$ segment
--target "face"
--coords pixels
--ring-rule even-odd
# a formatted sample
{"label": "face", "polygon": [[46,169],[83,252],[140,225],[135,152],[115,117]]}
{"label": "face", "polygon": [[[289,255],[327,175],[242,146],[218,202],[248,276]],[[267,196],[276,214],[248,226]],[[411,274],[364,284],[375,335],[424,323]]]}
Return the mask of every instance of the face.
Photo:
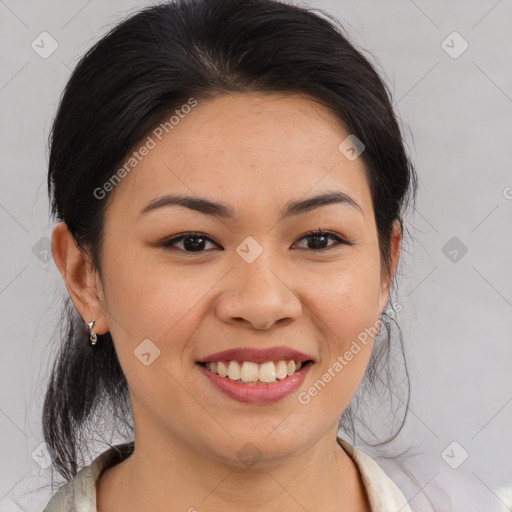
{"label": "face", "polygon": [[[374,326],[387,301],[389,279],[381,267],[374,212],[362,158],[350,160],[337,148],[349,134],[329,110],[304,96],[237,94],[201,101],[171,129],[153,138],[157,144],[119,183],[110,197],[106,214],[102,259],[102,280],[99,286],[95,329],[99,334],[109,330],[128,382],[137,435],[160,436],[214,460],[240,465],[244,450],[255,451],[261,463],[271,463],[311,447],[321,437],[332,430],[354,394],[367,367],[372,347],[372,334],[354,348],[354,341]],[[245,384],[233,381],[239,368],[247,380],[276,380],[271,384]],[[155,201],[168,195],[192,198],[188,205]],[[222,372],[221,360],[230,373],[226,378],[213,372]],[[291,360],[302,361],[294,374]],[[332,195],[322,202],[314,199],[326,194]],[[220,207],[196,200],[204,199]]]}

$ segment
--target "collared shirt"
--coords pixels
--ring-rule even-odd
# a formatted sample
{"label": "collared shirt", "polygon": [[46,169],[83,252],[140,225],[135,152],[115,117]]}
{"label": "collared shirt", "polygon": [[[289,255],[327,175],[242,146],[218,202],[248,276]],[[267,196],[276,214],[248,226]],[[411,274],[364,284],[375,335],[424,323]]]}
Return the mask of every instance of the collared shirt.
{"label": "collared shirt", "polygon": [[[133,453],[134,447],[134,441],[111,447],[78,472],[72,480],[61,487],[48,503],[43,512],[97,512],[96,503],[96,483],[104,470],[120,462]],[[338,437],[338,442],[354,462],[360,473],[370,504],[371,512],[412,512],[404,496],[397,486],[386,474],[373,458],[353,446],[346,441]]]}

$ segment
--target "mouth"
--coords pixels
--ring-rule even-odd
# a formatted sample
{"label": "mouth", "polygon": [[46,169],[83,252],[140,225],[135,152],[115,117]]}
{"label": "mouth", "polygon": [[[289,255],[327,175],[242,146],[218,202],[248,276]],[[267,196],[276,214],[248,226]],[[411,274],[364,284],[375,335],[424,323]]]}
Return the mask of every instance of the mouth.
{"label": "mouth", "polygon": [[247,348],[232,349],[209,355],[196,363],[209,384],[230,398],[241,402],[256,403],[266,403],[275,402],[284,398],[300,387],[304,381],[305,377],[315,362],[314,358],[308,355],[286,347],[278,347],[271,349],[253,349]]}
{"label": "mouth", "polygon": [[237,360],[226,361],[198,362],[207,371],[236,383],[240,384],[261,385],[265,386],[273,383],[285,380],[294,375],[303,368],[314,363],[312,360],[301,361],[281,359],[277,361],[267,361],[262,363],[258,363],[253,361],[235,361]]}

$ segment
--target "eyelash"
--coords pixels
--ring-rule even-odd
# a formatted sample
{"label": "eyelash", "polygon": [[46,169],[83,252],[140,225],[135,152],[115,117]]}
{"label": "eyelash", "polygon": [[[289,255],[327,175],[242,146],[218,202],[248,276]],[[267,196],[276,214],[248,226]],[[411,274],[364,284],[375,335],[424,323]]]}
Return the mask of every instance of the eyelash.
{"label": "eyelash", "polygon": [[[188,232],[167,240],[159,245],[164,248],[172,250],[179,250],[188,254],[203,253],[208,250],[194,251],[187,251],[184,249],[178,248],[174,245],[188,238],[200,238],[206,240],[215,244],[212,239],[203,233],[197,232]],[[325,236],[330,237],[335,240],[335,243],[329,245],[321,249],[312,249],[304,248],[307,250],[312,251],[317,253],[326,251],[340,246],[341,245],[353,245],[352,243],[331,232],[323,230],[317,230],[306,233],[297,240],[300,241],[317,236]]]}

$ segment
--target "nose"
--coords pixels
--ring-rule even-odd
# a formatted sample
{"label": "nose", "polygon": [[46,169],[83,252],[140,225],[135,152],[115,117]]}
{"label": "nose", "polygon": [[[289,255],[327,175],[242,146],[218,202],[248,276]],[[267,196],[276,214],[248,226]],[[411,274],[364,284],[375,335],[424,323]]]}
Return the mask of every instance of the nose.
{"label": "nose", "polygon": [[225,288],[216,302],[216,315],[222,322],[238,325],[244,324],[249,327],[256,330],[267,330],[276,325],[282,325],[297,319],[301,315],[302,307],[300,300],[280,273],[276,265],[269,265],[269,260],[262,255],[250,264],[242,261],[237,262],[236,268],[228,274],[228,280],[223,281]]}

